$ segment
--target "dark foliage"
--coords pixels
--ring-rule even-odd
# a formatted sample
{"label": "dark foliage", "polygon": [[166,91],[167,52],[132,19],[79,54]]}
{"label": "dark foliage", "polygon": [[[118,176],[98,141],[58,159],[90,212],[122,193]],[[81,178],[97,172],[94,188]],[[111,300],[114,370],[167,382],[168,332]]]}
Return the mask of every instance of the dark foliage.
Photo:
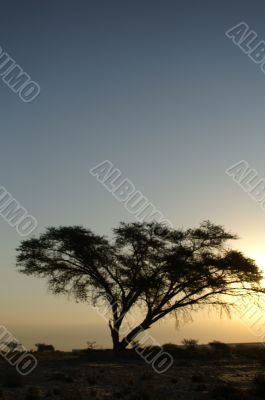
{"label": "dark foliage", "polygon": [[[214,306],[229,309],[235,298],[261,293],[259,282],[263,276],[253,260],[245,257],[241,252],[227,249],[226,244],[227,240],[236,239],[235,235],[226,232],[224,228],[206,221],[196,229],[174,230],[157,223],[122,223],[114,232],[113,242],[80,226],[51,228],[39,237],[23,241],[18,249],[17,265],[21,273],[46,278],[50,289],[54,294],[63,294],[73,295],[77,301],[86,301],[99,306],[108,305],[109,325],[115,349],[125,349],[135,337],[161,319],[170,314],[175,314],[177,319],[188,315],[202,306]],[[137,307],[141,308],[143,320],[120,338],[120,330],[127,314]]]}

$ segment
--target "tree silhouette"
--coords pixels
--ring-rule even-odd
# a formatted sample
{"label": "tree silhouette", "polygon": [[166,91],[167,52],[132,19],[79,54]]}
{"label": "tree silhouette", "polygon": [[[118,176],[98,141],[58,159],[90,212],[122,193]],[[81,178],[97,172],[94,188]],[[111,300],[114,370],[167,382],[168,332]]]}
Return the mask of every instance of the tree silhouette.
{"label": "tree silhouette", "polygon": [[11,353],[12,352],[20,350],[21,346],[22,346],[19,342],[15,341],[9,341],[11,342],[7,342],[6,345],[9,349]]}
{"label": "tree silhouette", "polygon": [[[228,249],[227,241],[238,238],[233,234],[226,232],[223,227],[205,221],[197,229],[175,230],[155,222],[147,223],[122,223],[115,229],[112,242],[80,226],[49,228],[39,237],[23,241],[18,249],[17,264],[19,271],[25,274],[47,278],[49,289],[55,294],[71,294],[78,301],[83,301],[95,305],[107,303],[110,311],[109,324],[114,350],[124,350],[140,333],[149,328],[155,323],[168,315],[173,314],[178,318],[184,313],[189,314],[202,306],[218,306],[227,310],[232,306],[238,296],[250,296],[264,292],[260,285],[262,274],[253,260],[246,257],[240,252]],[[126,325],[126,315],[140,308],[143,321],[134,325],[125,334],[121,335],[121,327]]]}
{"label": "tree silhouette", "polygon": [[37,347],[37,351],[40,352],[54,352],[55,350],[54,346],[52,345],[48,345],[44,343],[38,343],[34,345]]}

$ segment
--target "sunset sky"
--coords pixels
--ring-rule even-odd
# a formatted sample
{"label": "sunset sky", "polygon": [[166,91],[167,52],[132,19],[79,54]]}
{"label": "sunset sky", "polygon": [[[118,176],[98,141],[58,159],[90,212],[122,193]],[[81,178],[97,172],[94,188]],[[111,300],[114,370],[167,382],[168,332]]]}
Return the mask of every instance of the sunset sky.
{"label": "sunset sky", "polygon": [[[109,235],[119,221],[135,221],[134,217],[88,171],[103,160],[110,160],[163,214],[176,227],[194,227],[206,218],[236,233],[242,238],[232,245],[255,259],[265,270],[265,212],[224,170],[243,159],[257,171],[259,178],[265,178],[265,73],[224,34],[227,30],[243,20],[265,41],[265,5],[263,1],[223,0],[180,1],[176,0],[38,0],[10,1],[2,5],[0,17],[0,45],[41,87],[40,96],[31,103],[25,103],[0,79],[1,119],[0,182],[38,221],[37,235],[48,226],[69,225],[83,225],[101,234]],[[87,340],[96,340],[99,346],[110,346],[110,339],[107,324],[89,306],[49,294],[44,281],[21,275],[15,269],[15,250],[22,238],[2,217],[0,221],[1,275],[0,286],[1,322],[29,348],[38,342],[53,343],[57,348],[68,349],[84,347]],[[206,311],[194,315],[194,320],[178,330],[170,319],[158,325],[151,331],[160,343],[179,342],[185,337],[193,337],[203,343],[214,339],[228,342],[259,341],[238,316],[231,320]]]}

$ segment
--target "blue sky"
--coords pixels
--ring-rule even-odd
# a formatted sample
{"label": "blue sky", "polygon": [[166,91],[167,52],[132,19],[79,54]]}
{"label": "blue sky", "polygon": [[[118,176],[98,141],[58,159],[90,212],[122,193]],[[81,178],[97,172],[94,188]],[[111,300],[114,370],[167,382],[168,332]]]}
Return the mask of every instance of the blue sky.
{"label": "blue sky", "polygon": [[[225,174],[226,168],[244,158],[257,171],[261,178],[265,177],[264,153],[265,137],[264,133],[265,75],[248,57],[225,36],[225,31],[241,21],[245,21],[265,41],[264,15],[265,6],[262,1],[192,1],[154,0],[42,1],[4,2],[0,17],[0,46],[41,86],[41,93],[34,102],[25,104],[0,80],[1,123],[0,170],[0,183],[39,221],[38,232],[51,225],[82,224],[107,235],[120,220],[131,221],[135,220],[112,195],[89,174],[89,169],[107,158],[176,226],[193,226],[205,219],[224,225],[230,230],[238,233],[241,239],[236,246],[263,263],[265,213],[249,196]],[[3,310],[1,322],[14,330],[29,347],[39,340],[56,342],[65,348],[78,345],[89,339],[89,329],[95,326],[92,337],[103,324],[85,305],[75,305],[47,293],[44,282],[21,276],[15,270],[15,250],[22,238],[2,219],[0,225],[1,272],[0,295]],[[161,341],[180,341],[184,334],[192,337],[203,319],[205,326],[210,323],[207,315],[201,315],[197,322],[178,332],[166,325],[155,331]],[[209,329],[200,331],[200,340],[229,339],[220,331],[221,323],[215,322],[216,328],[209,339]],[[238,340],[253,340],[243,326],[236,329]],[[65,324],[72,333],[71,339],[62,339]],[[109,342],[107,330],[98,341],[104,346]],[[233,336],[235,322],[227,322],[227,332]]]}

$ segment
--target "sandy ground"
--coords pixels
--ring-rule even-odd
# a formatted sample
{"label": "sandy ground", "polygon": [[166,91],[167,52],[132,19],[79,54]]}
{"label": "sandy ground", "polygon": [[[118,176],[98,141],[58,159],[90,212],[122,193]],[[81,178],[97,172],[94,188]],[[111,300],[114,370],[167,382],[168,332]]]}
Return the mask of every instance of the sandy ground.
{"label": "sandy ground", "polygon": [[142,362],[101,362],[89,361],[84,357],[79,357],[66,353],[58,353],[58,354],[38,356],[38,367],[26,379],[16,375],[14,367],[9,367],[4,359],[0,359],[1,399],[10,400],[26,400],[51,399],[63,400],[118,399],[139,400],[160,399],[167,400],[176,399],[180,400],[203,399],[235,399],[258,399],[265,398],[265,380],[260,379],[258,388],[253,382],[257,376],[263,376],[265,368],[260,362],[232,359],[212,360],[208,362],[176,360],[174,365],[164,374],[158,374],[149,366]]}

